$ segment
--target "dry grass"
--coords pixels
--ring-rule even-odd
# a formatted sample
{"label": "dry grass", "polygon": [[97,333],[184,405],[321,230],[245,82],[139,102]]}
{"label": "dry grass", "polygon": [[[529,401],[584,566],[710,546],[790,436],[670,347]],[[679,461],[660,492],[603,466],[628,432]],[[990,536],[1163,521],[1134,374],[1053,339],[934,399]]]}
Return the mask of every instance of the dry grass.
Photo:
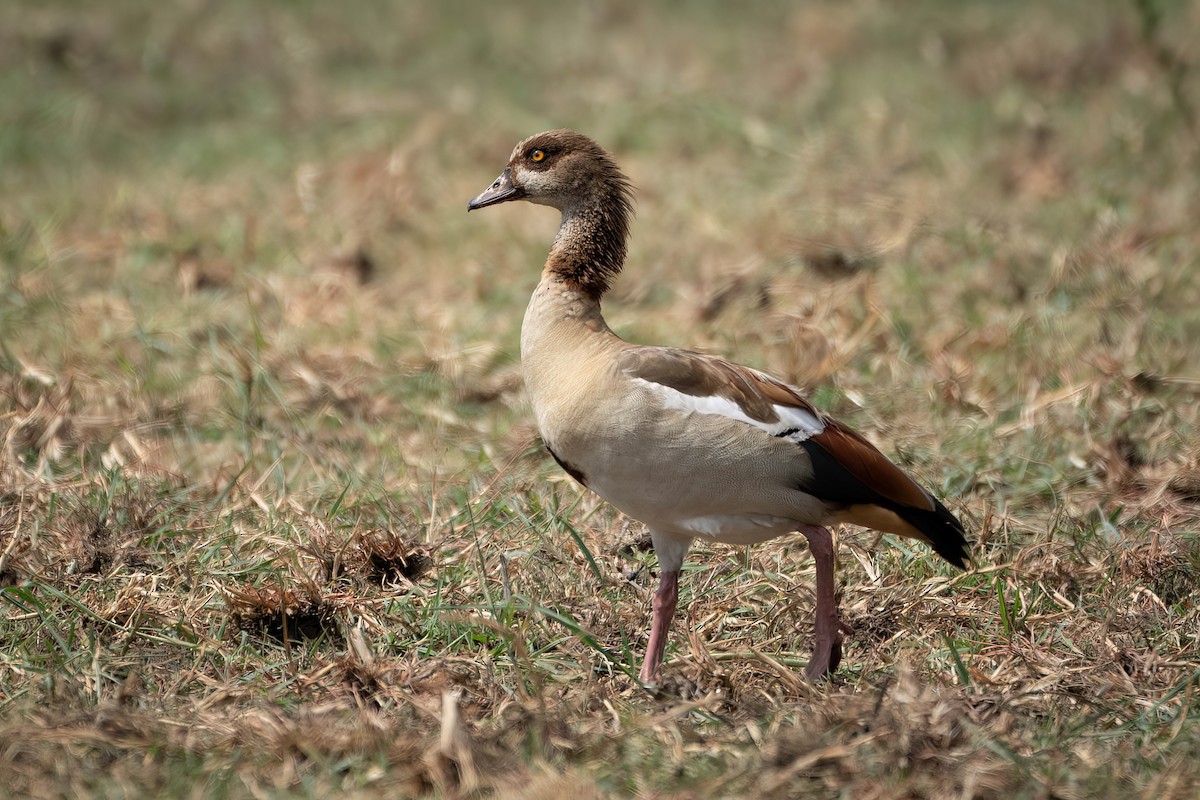
{"label": "dry grass", "polygon": [[[0,768],[14,796],[447,797],[1191,797],[1199,777],[1200,357],[1197,3],[816,5],[588,4],[337,6],[112,3],[70,10],[22,0],[0,9],[0,474]],[[651,698],[635,685],[656,568],[641,531],[568,481],[539,449],[521,388],[515,347],[520,314],[554,226],[549,213],[514,208],[465,217],[464,202],[490,181],[518,137],[561,124],[586,131],[614,150],[640,189],[629,270],[606,305],[611,323],[630,338],[720,351],[798,382],[946,497],[976,536],[977,568],[961,575],[891,537],[840,531],[843,608],[853,627],[842,668],[828,685],[805,682],[813,569],[800,540],[742,549],[698,547],[687,564],[680,629],[668,653],[669,691]]]}

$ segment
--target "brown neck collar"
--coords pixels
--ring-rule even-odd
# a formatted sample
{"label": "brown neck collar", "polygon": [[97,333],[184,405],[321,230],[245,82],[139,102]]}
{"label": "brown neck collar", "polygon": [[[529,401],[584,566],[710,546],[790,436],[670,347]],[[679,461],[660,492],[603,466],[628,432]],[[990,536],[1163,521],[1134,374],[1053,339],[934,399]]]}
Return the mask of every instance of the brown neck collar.
{"label": "brown neck collar", "polygon": [[626,255],[630,219],[632,215],[631,188],[626,178],[615,170],[598,185],[596,190],[581,202],[562,211],[562,222],[546,263],[545,271],[559,280],[572,285],[596,301],[609,290],[612,280],[621,272]]}

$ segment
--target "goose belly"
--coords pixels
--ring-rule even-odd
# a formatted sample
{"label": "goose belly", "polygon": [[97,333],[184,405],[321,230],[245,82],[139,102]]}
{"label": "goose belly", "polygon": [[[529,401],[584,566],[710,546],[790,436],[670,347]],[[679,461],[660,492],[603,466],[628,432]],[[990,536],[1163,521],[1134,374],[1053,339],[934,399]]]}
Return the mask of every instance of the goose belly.
{"label": "goose belly", "polygon": [[735,544],[747,544],[764,541],[796,530],[797,520],[790,517],[754,510],[758,504],[738,491],[719,490],[693,474],[681,474],[670,465],[662,465],[662,469],[624,472],[617,470],[597,472],[589,485],[597,494],[627,515],[644,523],[652,530],[683,536],[704,538]]}
{"label": "goose belly", "polygon": [[792,472],[807,465],[794,465],[779,456],[795,447],[737,423],[706,424],[707,418],[690,419],[686,425],[663,421],[634,426],[608,425],[583,437],[567,436],[558,441],[545,437],[556,457],[592,490],[627,515],[662,533],[703,538],[734,544],[751,544],[792,532],[802,523],[818,524],[827,518],[827,511],[817,499],[797,489]]}

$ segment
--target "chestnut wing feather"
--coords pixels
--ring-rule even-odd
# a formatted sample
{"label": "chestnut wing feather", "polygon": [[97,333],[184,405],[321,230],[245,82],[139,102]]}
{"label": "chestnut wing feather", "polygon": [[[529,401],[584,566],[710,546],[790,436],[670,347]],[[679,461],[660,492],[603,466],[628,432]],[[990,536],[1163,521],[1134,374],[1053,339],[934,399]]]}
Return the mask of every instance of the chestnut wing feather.
{"label": "chestnut wing feather", "polygon": [[[762,423],[776,423],[780,419],[772,404],[780,401],[760,389],[759,385],[765,376],[721,359],[682,349],[651,347],[633,347],[623,352],[619,358],[619,366],[627,375],[664,386],[693,397],[719,397],[736,404],[747,417]],[[801,407],[815,414],[814,409],[798,397],[787,397],[788,404],[799,398]]]}
{"label": "chestnut wing feather", "polygon": [[[793,411],[801,418],[815,423],[809,431],[793,440],[808,450],[815,444],[871,493],[902,506],[926,510],[934,510],[932,498],[903,471],[890,461],[863,437],[842,423],[823,414],[813,406],[794,388],[764,373],[717,358],[682,349],[651,347],[631,347],[619,356],[619,367],[630,376],[666,387],[695,398],[720,398],[732,404],[747,418],[774,435],[783,436],[787,431],[773,432],[772,428],[787,427],[780,414]],[[823,476],[817,473],[809,490],[816,496],[855,502],[846,494],[855,495],[854,487],[824,485]]]}
{"label": "chestnut wing feather", "polygon": [[900,505],[932,512],[935,507],[932,497],[901,469],[894,464],[869,442],[859,434],[838,421],[827,418],[826,430],[810,440],[821,447],[835,460],[863,484],[884,498]]}

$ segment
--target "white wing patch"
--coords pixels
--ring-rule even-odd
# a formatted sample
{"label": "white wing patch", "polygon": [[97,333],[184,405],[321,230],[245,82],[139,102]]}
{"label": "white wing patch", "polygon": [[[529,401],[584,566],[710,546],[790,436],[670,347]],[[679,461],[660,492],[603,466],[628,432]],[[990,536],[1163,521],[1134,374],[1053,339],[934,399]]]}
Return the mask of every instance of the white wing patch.
{"label": "white wing patch", "polygon": [[770,423],[756,420],[747,415],[736,402],[721,396],[693,396],[656,382],[634,377],[635,381],[647,387],[660,397],[665,407],[688,414],[694,413],[721,416],[751,425],[773,435],[798,443],[824,432],[825,425],[816,415],[802,408],[773,404],[773,408],[780,420]]}

